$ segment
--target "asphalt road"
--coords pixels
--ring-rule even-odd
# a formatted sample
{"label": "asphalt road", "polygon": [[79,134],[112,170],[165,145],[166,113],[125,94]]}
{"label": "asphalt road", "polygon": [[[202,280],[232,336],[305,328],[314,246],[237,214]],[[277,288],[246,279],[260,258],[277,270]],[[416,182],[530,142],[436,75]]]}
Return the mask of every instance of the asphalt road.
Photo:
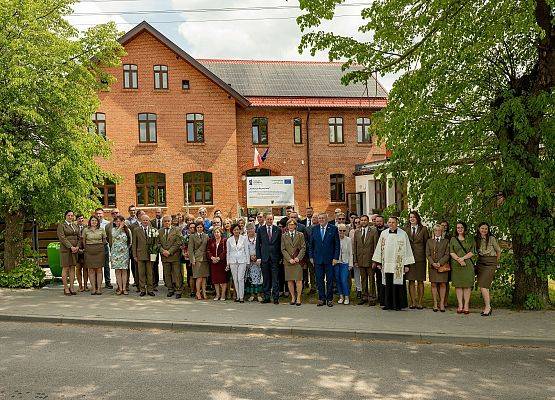
{"label": "asphalt road", "polygon": [[322,339],[273,337],[273,336],[137,330],[88,326],[60,326],[38,323],[0,323],[0,399],[211,399],[215,400],[242,399],[264,400],[271,399],[333,400],[350,399],[555,399],[555,349],[537,348],[479,347]]}

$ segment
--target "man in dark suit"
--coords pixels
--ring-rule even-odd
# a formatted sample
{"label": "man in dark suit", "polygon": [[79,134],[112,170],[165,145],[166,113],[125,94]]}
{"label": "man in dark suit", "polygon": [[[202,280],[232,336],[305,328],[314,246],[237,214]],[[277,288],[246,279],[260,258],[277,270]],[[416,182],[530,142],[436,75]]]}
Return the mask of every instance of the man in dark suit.
{"label": "man in dark suit", "polygon": [[312,224],[312,219],[314,212],[313,213],[313,209],[311,206],[307,206],[309,207],[306,207],[306,218],[299,221],[307,228],[310,227]]}
{"label": "man in dark suit", "polygon": [[262,227],[265,223],[264,213],[262,212],[258,212],[256,218],[257,221],[255,225],[255,231],[257,232],[259,229],[261,225]]}
{"label": "man in dark suit", "polygon": [[171,216],[165,216],[162,218],[163,228],[159,230],[158,242],[160,246],[161,260],[162,260],[164,277],[165,284],[168,289],[167,297],[172,297],[175,292],[176,299],[181,298],[183,289],[183,279],[181,266],[179,260],[182,242],[182,238],[180,230],[176,227],[171,225],[172,220]]}
{"label": "man in dark suit", "polygon": [[[159,265],[160,255],[158,252],[156,260],[152,265],[153,271],[153,283],[154,291],[158,291],[159,277]],[[155,218],[151,222],[152,227],[156,229],[156,230],[160,230],[163,226],[162,221],[163,213],[161,208],[157,208],[155,211]]]}
{"label": "man in dark suit", "polygon": [[286,228],[287,221],[289,220],[291,212],[295,211],[293,206],[287,206],[286,209],[286,216],[285,216],[279,220],[279,225],[282,229],[282,230]]}
{"label": "man in dark suit", "polygon": [[279,265],[282,256],[281,249],[281,229],[273,225],[273,215],[270,213],[265,214],[265,224],[258,229],[256,239],[256,252],[257,262],[261,267],[263,277],[264,291],[264,299],[263,303],[269,303],[271,293],[274,300],[274,304],[279,304]]}
{"label": "man in dark suit", "polygon": [[[305,279],[304,286],[308,287],[310,281],[310,287],[309,294],[312,294],[316,292],[316,283],[314,266],[312,262],[308,256],[308,250],[307,251],[307,275]],[[306,248],[309,249],[311,235],[313,230],[319,228],[318,219],[318,215],[312,215],[312,219],[310,225],[306,227],[307,241]]]}
{"label": "man in dark suit", "polygon": [[328,223],[328,217],[326,213],[319,213],[318,218],[319,226],[312,229],[309,248],[309,255],[311,260],[315,267],[316,282],[318,287],[318,292],[319,300],[317,306],[323,306],[326,302],[329,308],[333,306],[333,278],[334,274],[333,267],[338,262],[340,254],[340,241],[337,227]]}

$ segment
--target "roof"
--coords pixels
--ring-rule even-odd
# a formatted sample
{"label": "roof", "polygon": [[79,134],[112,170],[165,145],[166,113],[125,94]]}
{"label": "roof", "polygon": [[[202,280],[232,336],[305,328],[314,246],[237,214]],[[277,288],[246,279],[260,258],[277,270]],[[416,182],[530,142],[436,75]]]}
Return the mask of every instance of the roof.
{"label": "roof", "polygon": [[367,86],[362,84],[353,84],[346,86],[341,83],[341,78],[345,73],[341,68],[342,63],[334,62],[275,61],[235,60],[217,60],[199,59],[198,61],[245,97],[285,97],[356,98],[387,98],[387,91],[372,77]]}
{"label": "roof", "polygon": [[140,33],[146,31],[157,39],[194,67],[200,72],[230,95],[237,100],[238,103],[244,106],[248,106],[249,102],[246,98],[208,69],[170,40],[164,35],[145,21],[143,21],[129,31],[118,40],[123,45],[124,45]]}
{"label": "roof", "polygon": [[372,77],[368,85],[358,84],[343,85],[340,80],[345,73],[341,68],[341,62],[291,61],[227,60],[217,59],[195,59],[190,55],[145,21],[143,21],[120,38],[119,42],[124,45],[145,30],[225,91],[242,106],[273,107],[314,107],[381,108],[386,106],[388,94],[381,84]]}

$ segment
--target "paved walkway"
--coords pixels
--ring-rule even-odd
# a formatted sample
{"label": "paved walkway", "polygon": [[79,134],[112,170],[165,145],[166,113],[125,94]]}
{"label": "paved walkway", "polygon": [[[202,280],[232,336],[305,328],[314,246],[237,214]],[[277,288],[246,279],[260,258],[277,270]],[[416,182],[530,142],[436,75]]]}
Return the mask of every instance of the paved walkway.
{"label": "paved walkway", "polygon": [[165,297],[166,289],[162,287],[155,298],[147,297],[141,298],[135,293],[125,296],[116,296],[112,290],[105,290],[102,296],[91,296],[87,291],[71,297],[63,296],[60,288],[45,288],[38,290],[20,290],[0,289],[0,320],[35,321],[45,321],[57,323],[83,323],[148,328],[212,331],[243,331],[285,335],[339,337],[354,339],[366,339],[506,345],[525,345],[555,347],[555,311],[521,312],[494,309],[493,315],[488,318],[481,317],[476,311],[469,315],[458,315],[453,308],[445,313],[435,313],[430,310],[384,311],[377,307],[336,305],[332,308],[304,304],[299,307],[291,306],[285,301],[279,305],[252,303],[216,302],[212,300],[198,301],[188,298],[177,299]]}

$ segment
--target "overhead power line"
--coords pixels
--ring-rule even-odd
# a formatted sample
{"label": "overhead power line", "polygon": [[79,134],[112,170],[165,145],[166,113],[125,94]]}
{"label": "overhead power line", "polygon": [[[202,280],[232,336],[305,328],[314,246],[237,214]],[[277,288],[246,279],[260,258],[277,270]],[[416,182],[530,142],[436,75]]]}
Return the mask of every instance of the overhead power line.
{"label": "overhead power line", "polygon": [[[219,19],[193,20],[185,20],[163,21],[146,21],[152,24],[164,24],[187,23],[193,23],[216,22],[224,22],[247,21],[258,21],[279,20],[283,20],[296,19],[298,16],[290,16],[288,17],[272,17],[250,18],[241,18]],[[360,17],[360,14],[345,14],[341,15],[335,15],[334,18],[349,17]],[[77,26],[94,26],[99,24],[97,23],[72,23],[72,25]],[[135,25],[140,22],[116,22],[116,24],[121,25]]]}
{"label": "overhead power line", "polygon": [[[171,9],[149,10],[117,11],[85,12],[77,12],[72,14],[72,16],[91,16],[114,15],[134,15],[157,14],[169,14],[192,13],[224,12],[251,11],[283,10],[300,10],[299,6],[285,5],[279,6],[263,6],[241,7],[202,8],[196,9]],[[358,3],[339,4],[338,7],[353,7],[368,6],[371,4],[367,2],[360,2]]]}

